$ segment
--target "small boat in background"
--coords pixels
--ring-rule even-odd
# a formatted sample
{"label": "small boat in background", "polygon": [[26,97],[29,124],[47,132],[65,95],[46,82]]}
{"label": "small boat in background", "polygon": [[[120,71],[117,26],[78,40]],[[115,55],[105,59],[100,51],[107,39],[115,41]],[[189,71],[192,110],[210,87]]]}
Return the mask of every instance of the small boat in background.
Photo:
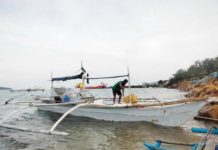
{"label": "small boat in background", "polygon": [[85,89],[102,89],[107,87],[107,85],[103,83],[99,84],[101,85],[91,86],[86,86]]}

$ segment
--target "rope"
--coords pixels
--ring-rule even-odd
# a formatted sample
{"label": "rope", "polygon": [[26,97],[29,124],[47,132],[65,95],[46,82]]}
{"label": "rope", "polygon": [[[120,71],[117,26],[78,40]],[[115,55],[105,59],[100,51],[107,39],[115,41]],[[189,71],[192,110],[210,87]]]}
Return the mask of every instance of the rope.
{"label": "rope", "polygon": [[86,89],[84,90],[84,89],[78,93],[82,94],[84,92],[84,93],[88,93],[89,95],[94,97],[92,93],[91,94],[90,90]]}
{"label": "rope", "polygon": [[101,94],[107,90],[104,89],[102,90],[98,93],[92,96],[96,97],[96,96]]}
{"label": "rope", "polygon": [[152,97],[155,99],[152,99],[156,101],[160,104],[161,108],[163,105],[160,100],[155,97]]}

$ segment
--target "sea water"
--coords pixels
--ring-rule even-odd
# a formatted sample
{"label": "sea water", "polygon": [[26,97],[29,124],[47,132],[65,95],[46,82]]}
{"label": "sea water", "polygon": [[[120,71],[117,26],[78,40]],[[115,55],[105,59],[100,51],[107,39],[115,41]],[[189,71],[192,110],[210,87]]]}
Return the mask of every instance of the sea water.
{"label": "sea water", "polygon": [[[191,127],[207,127],[211,125],[204,122],[191,120],[183,126],[181,127],[172,128],[160,126],[144,122],[121,122],[101,121],[89,118],[69,116],[55,129],[61,131],[68,132],[70,136],[63,136],[51,135],[21,131],[10,129],[0,127],[0,150],[16,150],[20,149],[29,150],[100,150],[145,150],[144,141],[152,143],[157,139],[174,142],[193,143],[199,142],[204,138],[205,134],[201,134],[191,133]],[[20,128],[39,130],[49,130],[54,123],[62,115],[48,112],[39,111],[35,108],[32,107],[16,113],[6,121],[5,121],[3,125],[8,125]],[[6,116],[15,110],[20,108],[23,105],[4,104],[6,100],[15,97],[11,102],[16,101],[32,101],[32,97],[35,95],[41,95],[48,96],[50,91],[40,92],[16,92],[12,93],[6,90],[2,90],[0,93],[0,118],[1,120]],[[160,88],[138,88],[130,90],[130,92],[135,94],[141,98],[150,98],[154,97],[162,101],[171,101],[184,98],[185,93],[179,90]],[[111,89],[97,89],[95,90],[89,90],[90,93],[97,97],[112,97],[112,93]],[[214,149],[214,142],[218,142],[218,137],[214,135],[209,141],[210,145],[206,149],[210,150]],[[173,149],[183,150],[190,149],[190,147],[181,147],[169,146]],[[128,95],[129,91],[125,89],[125,95]]]}

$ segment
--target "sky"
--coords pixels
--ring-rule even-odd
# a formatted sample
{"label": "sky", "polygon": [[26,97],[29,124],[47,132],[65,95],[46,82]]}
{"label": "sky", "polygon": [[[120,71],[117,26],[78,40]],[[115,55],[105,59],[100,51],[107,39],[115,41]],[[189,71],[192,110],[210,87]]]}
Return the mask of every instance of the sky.
{"label": "sky", "polygon": [[[0,0],[0,85],[17,89],[22,88],[28,88],[46,86],[50,86],[51,71],[54,77],[73,75],[77,73],[82,61],[84,66],[91,76],[110,76],[127,74],[127,68],[129,68],[131,79],[131,84],[140,84],[143,82],[151,82],[169,79],[178,69],[186,69],[196,61],[208,58],[213,58],[218,56],[218,0],[102,0]],[[114,81],[106,81],[105,82],[112,85]],[[91,84],[97,84],[98,80]]]}

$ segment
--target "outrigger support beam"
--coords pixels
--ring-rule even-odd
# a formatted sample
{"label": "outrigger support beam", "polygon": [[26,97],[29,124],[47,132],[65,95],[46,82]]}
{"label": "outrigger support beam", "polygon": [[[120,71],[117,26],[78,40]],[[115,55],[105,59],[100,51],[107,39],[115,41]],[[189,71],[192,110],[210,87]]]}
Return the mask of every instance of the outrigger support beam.
{"label": "outrigger support beam", "polygon": [[90,105],[87,103],[81,103],[83,104],[79,104],[74,107],[70,109],[59,118],[52,127],[49,131],[50,135],[51,134],[55,131],[54,130],[60,123],[67,115],[75,110],[80,107],[87,105]]}
{"label": "outrigger support beam", "polygon": [[32,106],[25,106],[23,107],[22,107],[14,111],[8,115],[0,121],[0,127],[8,129],[10,129],[24,131],[38,133],[48,134],[63,135],[68,135],[68,133],[64,132],[53,131],[51,134],[49,131],[39,130],[40,131],[32,129],[27,129],[15,127],[7,125],[3,125],[4,122],[10,117],[14,114],[24,109],[30,108]]}
{"label": "outrigger support beam", "polygon": [[3,125],[4,122],[13,115],[18,112],[25,109],[30,108],[34,105],[27,105],[29,106],[24,106],[14,111],[8,115],[0,121],[0,127],[8,129],[10,129],[24,131],[36,133],[51,134],[56,135],[60,135],[64,136],[69,134],[65,132],[53,131],[52,130],[52,134],[50,131],[46,130],[40,130],[28,129],[15,127],[7,125]]}
{"label": "outrigger support beam", "polygon": [[30,132],[36,133],[49,134],[56,135],[65,136],[69,134],[65,132],[54,131],[51,133],[47,130],[40,130],[28,129],[15,127],[7,125],[1,125],[0,123],[0,127],[8,129],[16,130]]}
{"label": "outrigger support beam", "polygon": [[0,121],[0,125],[4,123],[5,121],[6,120],[10,117],[17,112],[21,111],[21,110],[31,107],[29,106],[25,106],[23,107],[22,107],[16,110],[8,115]]}

